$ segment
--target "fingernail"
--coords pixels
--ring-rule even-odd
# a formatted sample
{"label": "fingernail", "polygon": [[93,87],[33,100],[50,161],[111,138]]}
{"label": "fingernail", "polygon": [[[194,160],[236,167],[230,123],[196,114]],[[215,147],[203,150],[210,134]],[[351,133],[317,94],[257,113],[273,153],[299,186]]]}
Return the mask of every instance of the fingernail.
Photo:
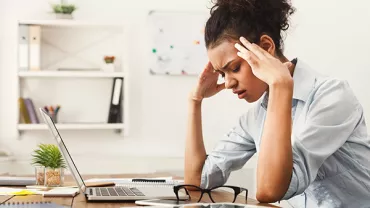
{"label": "fingernail", "polygon": [[235,44],[235,48],[240,49],[240,44],[236,43]]}
{"label": "fingernail", "polygon": [[242,35],[240,38],[241,41],[245,41],[246,40]]}
{"label": "fingernail", "polygon": [[241,52],[237,52],[237,55],[240,56],[242,55]]}

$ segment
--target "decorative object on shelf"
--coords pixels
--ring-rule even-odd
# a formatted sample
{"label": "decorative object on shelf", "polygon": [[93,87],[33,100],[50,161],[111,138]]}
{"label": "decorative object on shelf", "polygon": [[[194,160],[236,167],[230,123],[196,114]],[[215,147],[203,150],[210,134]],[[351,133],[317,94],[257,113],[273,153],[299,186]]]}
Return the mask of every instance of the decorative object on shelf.
{"label": "decorative object on shelf", "polygon": [[67,167],[61,153],[56,145],[50,144],[40,144],[38,149],[34,150],[32,155],[33,159],[32,160],[32,164],[36,166],[35,168],[36,180],[37,185],[52,186],[62,186],[64,181],[64,169]]}
{"label": "decorative object on shelf", "polygon": [[61,3],[59,4],[53,4],[52,7],[53,11],[56,15],[56,18],[59,19],[73,19],[72,13],[76,10],[76,6],[73,4],[68,4],[65,0],[61,0]]}
{"label": "decorative object on shelf", "polygon": [[115,71],[115,67],[114,63],[115,59],[115,56],[104,56],[104,60],[105,64],[103,68],[104,71],[109,72],[113,72]]}
{"label": "decorative object on shelf", "polygon": [[58,121],[57,116],[59,111],[61,107],[60,105],[55,106],[57,107],[51,106],[44,106],[44,110],[47,112],[54,122],[54,123],[58,123]]}

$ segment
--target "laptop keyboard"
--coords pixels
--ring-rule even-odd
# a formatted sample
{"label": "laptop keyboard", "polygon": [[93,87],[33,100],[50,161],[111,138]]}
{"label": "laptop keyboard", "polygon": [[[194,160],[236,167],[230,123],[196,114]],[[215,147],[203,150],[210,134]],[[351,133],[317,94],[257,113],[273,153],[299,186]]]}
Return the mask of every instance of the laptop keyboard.
{"label": "laptop keyboard", "polygon": [[143,193],[136,188],[121,187],[117,186],[119,187],[107,187],[95,188],[97,197],[98,196],[145,196]]}

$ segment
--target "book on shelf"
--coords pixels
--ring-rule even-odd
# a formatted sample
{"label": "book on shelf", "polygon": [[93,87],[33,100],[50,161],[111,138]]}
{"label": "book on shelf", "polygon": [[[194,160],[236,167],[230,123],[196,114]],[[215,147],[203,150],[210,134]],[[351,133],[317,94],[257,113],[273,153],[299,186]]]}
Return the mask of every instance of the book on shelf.
{"label": "book on shelf", "polygon": [[19,67],[19,71],[28,71],[29,69],[29,30],[27,25],[20,25],[19,28],[19,38],[18,42],[19,48],[18,54],[19,58],[18,57],[19,64],[18,62]]}
{"label": "book on shelf", "polygon": [[117,77],[116,76],[113,80],[113,83],[111,95],[109,112],[108,119],[108,123],[122,123],[122,96],[123,82],[123,78]]}
{"label": "book on shelf", "polygon": [[18,46],[19,50],[18,54],[19,58],[18,65],[19,63],[19,71],[39,71],[41,62],[40,58],[41,54],[40,55],[41,45],[41,27],[38,25],[27,25],[21,24],[23,25],[19,25],[19,31]]}
{"label": "book on shelf", "polygon": [[20,97],[18,100],[19,106],[20,123],[29,124],[38,124],[40,123],[37,115],[36,112],[32,99],[28,98],[24,98]]}
{"label": "book on shelf", "polygon": [[29,28],[29,33],[30,37],[29,44],[30,44],[29,51],[29,62],[30,71],[40,71],[40,59],[41,53],[40,55],[41,45],[41,27],[37,25],[30,25]]}

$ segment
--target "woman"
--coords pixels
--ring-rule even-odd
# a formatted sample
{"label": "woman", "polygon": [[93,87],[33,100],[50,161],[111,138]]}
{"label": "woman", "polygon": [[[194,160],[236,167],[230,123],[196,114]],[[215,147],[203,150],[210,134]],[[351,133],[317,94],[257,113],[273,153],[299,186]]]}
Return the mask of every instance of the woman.
{"label": "woman", "polygon": [[[209,62],[200,76],[197,85],[190,95],[189,102],[189,120],[185,154],[185,183],[208,188],[225,184],[231,172],[242,167],[254,153],[258,153],[257,178],[257,200],[268,203],[286,199],[295,207],[370,207],[370,141],[368,136],[362,107],[346,82],[320,75],[298,58],[290,62],[282,53],[282,41],[281,32],[289,29],[288,18],[295,11],[286,0],[217,0],[211,11],[211,15],[206,25],[205,38]],[[201,108],[203,100],[212,96],[225,88],[231,90],[241,99],[258,103],[238,120],[235,126],[211,153],[206,154],[203,142],[201,119]],[[219,73],[223,76],[225,81],[222,85],[217,83]]]}

